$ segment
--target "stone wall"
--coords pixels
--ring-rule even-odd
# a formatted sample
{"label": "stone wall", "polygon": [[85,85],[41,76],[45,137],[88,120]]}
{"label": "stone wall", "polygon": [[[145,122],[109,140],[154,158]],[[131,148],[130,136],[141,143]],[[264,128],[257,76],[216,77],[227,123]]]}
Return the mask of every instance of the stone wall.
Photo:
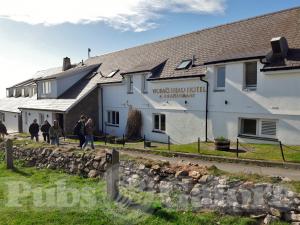
{"label": "stone wall", "polygon": [[[264,222],[267,224],[275,220],[283,220],[293,222],[295,225],[300,223],[300,195],[278,184],[245,182],[240,180],[234,180],[224,176],[214,176],[209,174],[207,168],[196,164],[182,165],[170,165],[166,162],[152,162],[131,161],[127,160],[120,163],[120,184],[122,187],[138,189],[143,192],[147,191],[152,192],[160,196],[166,206],[179,209],[191,209],[195,211],[207,210],[211,210],[233,215],[251,215],[257,217],[264,217]],[[93,178],[105,176],[105,151],[100,151],[95,155],[91,153],[87,154],[76,154],[71,151],[63,151],[60,149],[43,148],[28,150],[23,149],[19,147],[14,147],[14,153],[16,158],[25,160],[29,166],[35,166],[39,168],[59,169],[69,173]]]}
{"label": "stone wall", "polygon": [[95,126],[95,130],[99,132],[99,110],[98,97],[98,93],[97,89],[95,89],[70,110],[65,116],[65,120],[64,125],[66,134],[73,134],[73,130],[77,121],[79,120],[81,114],[83,114],[93,119]]}

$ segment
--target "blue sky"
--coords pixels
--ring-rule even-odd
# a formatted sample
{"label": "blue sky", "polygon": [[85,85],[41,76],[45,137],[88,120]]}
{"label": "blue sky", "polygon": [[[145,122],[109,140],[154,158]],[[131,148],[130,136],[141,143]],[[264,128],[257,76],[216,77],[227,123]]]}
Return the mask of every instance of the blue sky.
{"label": "blue sky", "polygon": [[55,0],[29,0],[23,1],[12,0],[2,3],[0,10],[0,61],[1,65],[0,72],[1,76],[0,91],[0,97],[6,93],[4,88],[31,77],[36,71],[52,67],[61,66],[63,57],[69,56],[72,62],[77,62],[87,58],[87,47],[92,49],[91,55],[98,55],[182,34],[238,20],[284,9],[300,6],[300,0],[253,0],[249,1],[239,0],[111,0],[107,1],[97,0],[67,0],[63,1]]}

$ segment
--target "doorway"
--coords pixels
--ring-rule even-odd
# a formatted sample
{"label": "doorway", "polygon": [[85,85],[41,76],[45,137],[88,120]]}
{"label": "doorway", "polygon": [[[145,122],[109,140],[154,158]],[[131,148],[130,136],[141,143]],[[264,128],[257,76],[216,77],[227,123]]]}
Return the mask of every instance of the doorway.
{"label": "doorway", "polygon": [[56,113],[55,117],[56,119],[59,123],[60,127],[61,127],[63,131],[64,129],[64,114],[60,113]]}

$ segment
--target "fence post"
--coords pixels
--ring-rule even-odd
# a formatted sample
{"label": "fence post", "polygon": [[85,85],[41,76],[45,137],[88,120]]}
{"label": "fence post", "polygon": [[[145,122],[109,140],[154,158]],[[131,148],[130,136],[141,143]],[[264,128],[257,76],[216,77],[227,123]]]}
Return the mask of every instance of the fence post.
{"label": "fence post", "polygon": [[239,157],[239,140],[237,137],[236,150],[236,155],[238,159]]}
{"label": "fence post", "polygon": [[170,151],[170,136],[168,136],[168,151]]}
{"label": "fence post", "polygon": [[125,135],[123,133],[123,148],[125,145]]}
{"label": "fence post", "polygon": [[107,145],[107,137],[105,133],[105,139],[104,137],[105,145]]}
{"label": "fence post", "polygon": [[198,137],[198,153],[200,153],[200,137]]}
{"label": "fence post", "polygon": [[146,136],[144,134],[144,150],[146,147]]}
{"label": "fence post", "polygon": [[280,148],[283,161],[285,162],[285,158],[283,150],[283,147],[281,141],[279,141]]}
{"label": "fence post", "polygon": [[106,178],[107,182],[107,194],[110,199],[113,200],[117,199],[117,198],[119,194],[119,153],[117,150],[113,149],[111,152],[106,154],[107,170],[107,174]]}
{"label": "fence post", "polygon": [[6,165],[7,169],[12,169],[14,168],[13,161],[13,143],[11,139],[7,139],[6,143],[5,152]]}

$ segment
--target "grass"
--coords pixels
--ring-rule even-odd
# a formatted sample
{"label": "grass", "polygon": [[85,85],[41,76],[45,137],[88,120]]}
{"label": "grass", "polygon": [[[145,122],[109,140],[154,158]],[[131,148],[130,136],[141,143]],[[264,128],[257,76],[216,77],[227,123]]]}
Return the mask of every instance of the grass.
{"label": "grass", "polygon": [[[158,199],[154,197],[152,193],[134,193],[130,191],[122,190],[123,194],[136,202],[135,207],[130,207],[125,204],[117,204],[109,200],[105,193],[105,182],[94,179],[87,179],[76,176],[67,175],[58,171],[53,171],[44,169],[40,170],[33,168],[26,168],[22,167],[22,163],[17,163],[17,169],[14,171],[4,169],[3,163],[0,163],[0,218],[1,224],[7,224],[11,225],[16,224],[96,224],[112,224],[116,225],[131,224],[167,225],[171,224],[190,225],[196,224],[199,225],[228,224],[245,225],[256,224],[255,220],[247,218],[227,216],[223,216],[218,214],[209,212],[205,213],[181,212],[163,208]],[[55,183],[63,180],[69,188],[80,190],[87,190],[86,188],[94,189],[93,196],[93,200],[97,199],[97,203],[92,207],[81,207],[79,204],[64,208],[61,204],[44,206],[42,207],[33,204],[33,199],[36,198],[34,193],[38,193],[40,189],[49,190],[56,187]],[[21,207],[7,207],[9,193],[7,182],[25,182],[31,187],[30,189],[20,188],[21,191],[27,190],[29,194],[20,198]],[[87,197],[84,194],[80,199],[80,204]],[[65,195],[70,201],[71,201],[70,195]],[[18,193],[12,192],[16,197]]]}

